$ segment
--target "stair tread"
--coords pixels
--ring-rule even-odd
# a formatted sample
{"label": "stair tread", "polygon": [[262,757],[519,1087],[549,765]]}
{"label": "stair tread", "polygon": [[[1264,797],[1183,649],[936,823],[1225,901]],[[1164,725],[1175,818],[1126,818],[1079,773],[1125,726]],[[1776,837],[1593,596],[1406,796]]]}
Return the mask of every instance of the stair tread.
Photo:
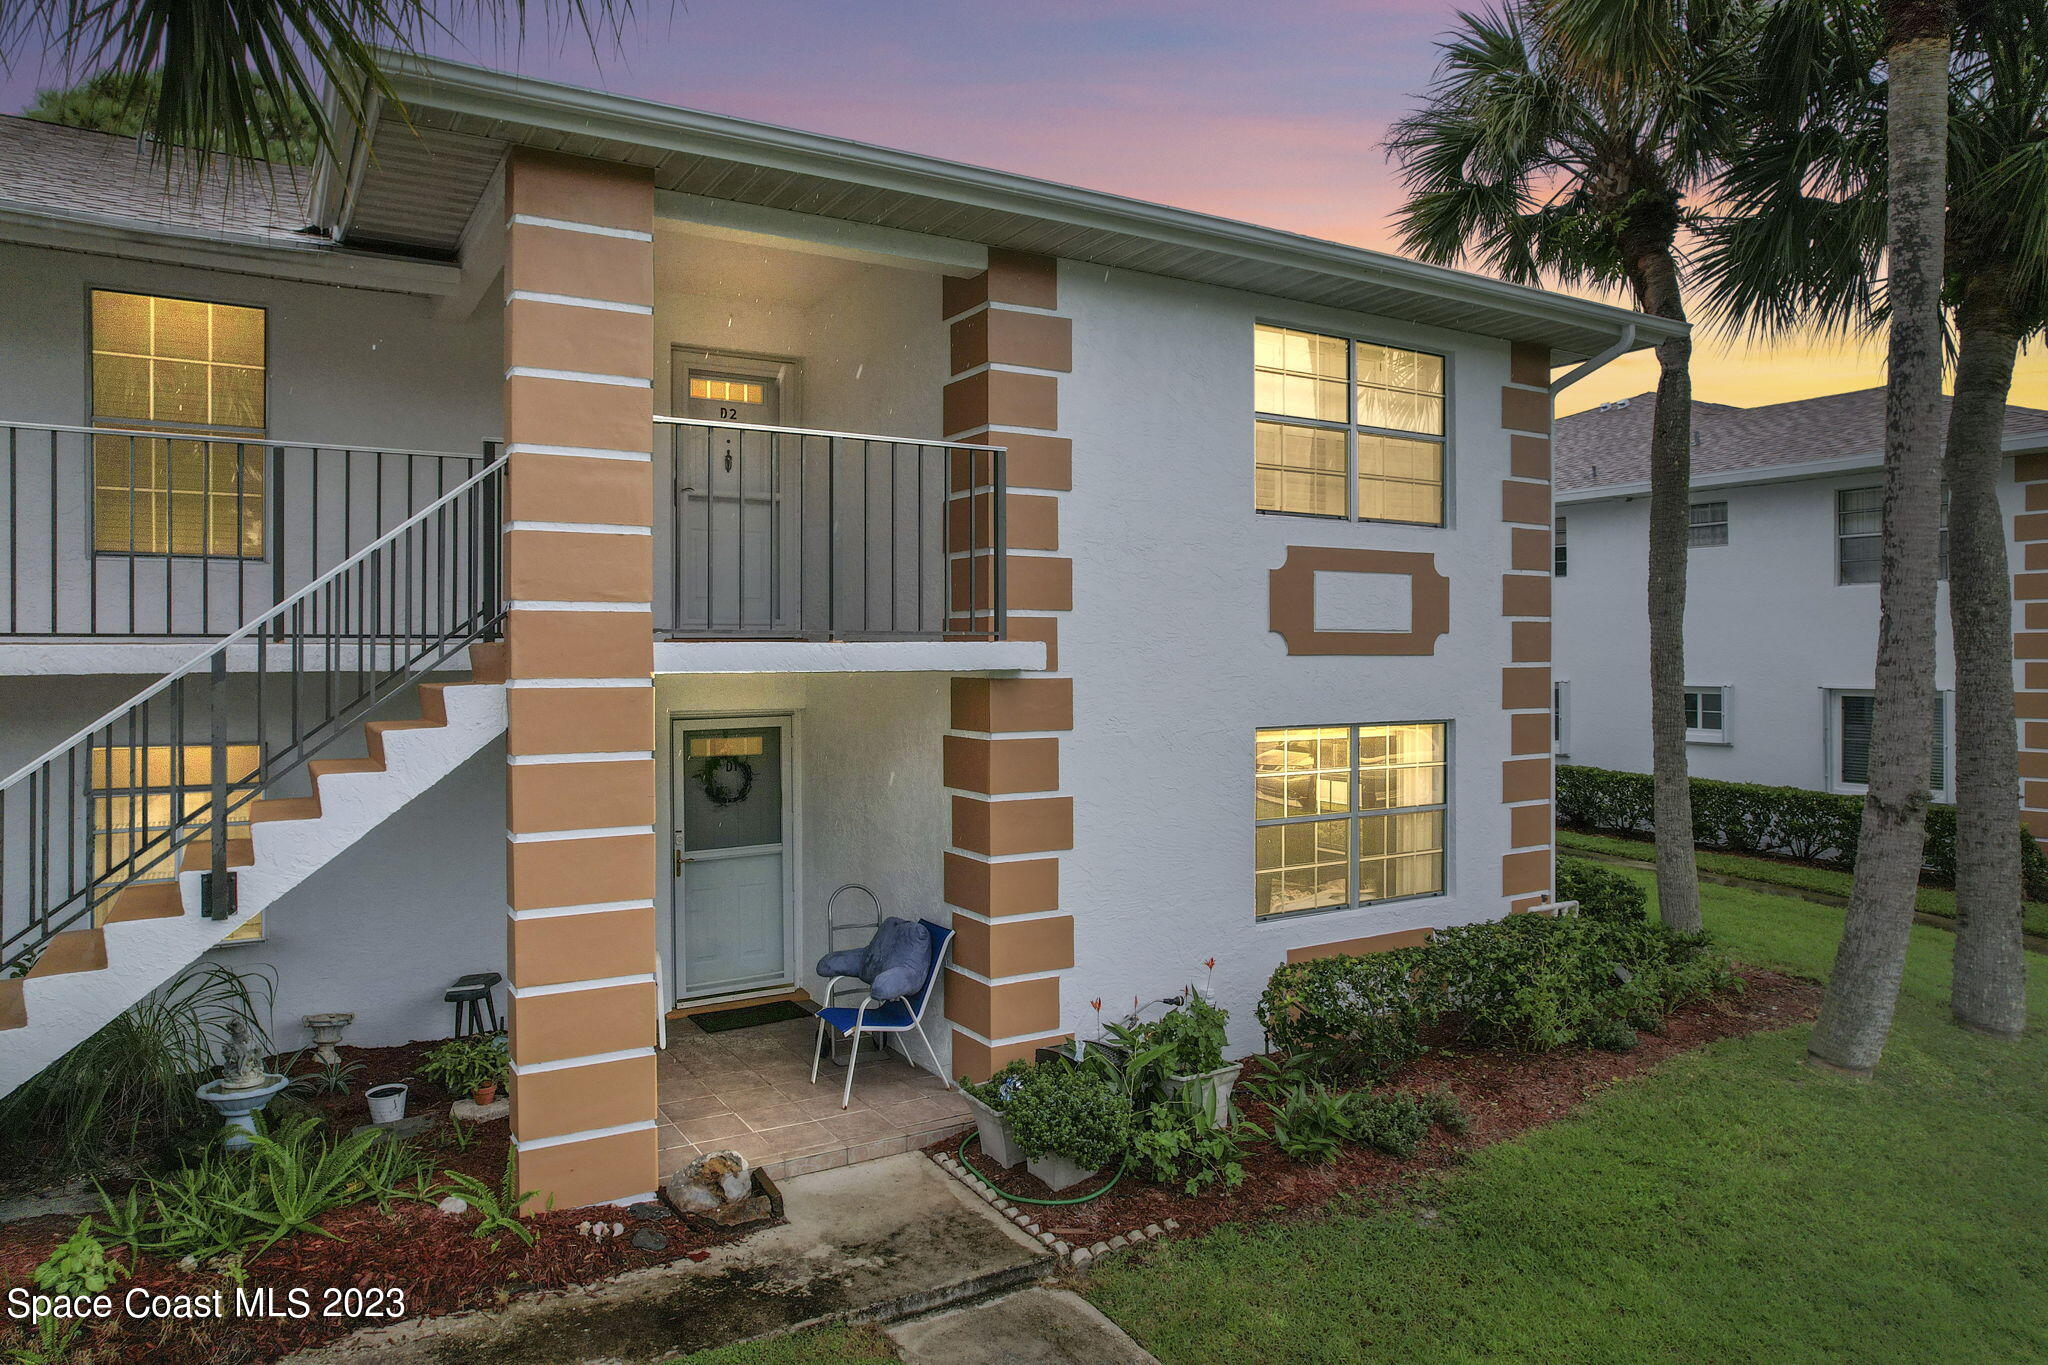
{"label": "stair tread", "polygon": [[108,901],[101,925],[179,916],[183,913],[182,897],[177,882],[136,883],[124,888]]}
{"label": "stair tread", "polygon": [[[207,836],[202,836],[185,845],[179,852],[179,871],[207,871],[211,863],[211,843]],[[227,841],[226,855],[228,867],[244,867],[253,865],[255,859],[252,839],[245,835],[230,837]]]}
{"label": "stair tread", "polygon": [[17,978],[0,979],[0,1030],[23,1028],[27,1023],[27,1018],[21,980]]}
{"label": "stair tread", "polygon": [[29,969],[27,976],[32,979],[104,969],[107,964],[104,937],[99,928],[62,931],[52,936],[45,944],[34,966]]}
{"label": "stair tread", "polygon": [[284,798],[259,798],[249,806],[249,817],[252,823],[314,819],[320,816],[321,808],[318,796]]}
{"label": "stair tread", "polygon": [[316,779],[325,775],[379,772],[384,770],[385,765],[376,759],[366,757],[349,759],[314,759],[307,766]]}

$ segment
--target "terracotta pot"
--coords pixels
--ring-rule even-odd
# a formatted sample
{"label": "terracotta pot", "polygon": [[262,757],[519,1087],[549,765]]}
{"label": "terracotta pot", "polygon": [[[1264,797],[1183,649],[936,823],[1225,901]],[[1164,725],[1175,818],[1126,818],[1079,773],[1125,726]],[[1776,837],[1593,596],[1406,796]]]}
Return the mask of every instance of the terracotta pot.
{"label": "terracotta pot", "polygon": [[498,1085],[495,1081],[474,1086],[470,1097],[473,1103],[481,1107],[492,1104],[497,1097]]}

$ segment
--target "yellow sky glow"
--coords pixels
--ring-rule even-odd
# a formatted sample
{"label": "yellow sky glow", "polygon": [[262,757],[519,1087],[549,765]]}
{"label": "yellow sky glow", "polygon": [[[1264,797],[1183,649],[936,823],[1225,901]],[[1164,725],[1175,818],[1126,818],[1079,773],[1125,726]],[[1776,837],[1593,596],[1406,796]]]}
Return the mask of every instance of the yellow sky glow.
{"label": "yellow sky glow", "polygon": [[[1791,337],[1769,343],[1730,343],[1707,334],[1697,342],[1693,366],[1694,395],[1697,400],[1741,407],[1753,407],[1878,386],[1885,382],[1883,338]],[[1652,352],[1645,350],[1623,357],[1560,393],[1556,410],[1561,417],[1610,401],[1655,391],[1658,369]],[[2036,347],[2019,358],[2010,402],[2014,405],[2048,410],[2048,348]]]}

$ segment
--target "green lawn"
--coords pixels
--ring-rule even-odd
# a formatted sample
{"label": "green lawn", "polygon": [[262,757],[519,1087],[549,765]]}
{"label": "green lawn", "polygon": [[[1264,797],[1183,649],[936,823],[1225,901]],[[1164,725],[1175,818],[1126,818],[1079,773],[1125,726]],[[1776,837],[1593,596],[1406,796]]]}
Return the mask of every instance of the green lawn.
{"label": "green lawn", "polygon": [[891,1342],[878,1327],[840,1328],[834,1327],[811,1329],[776,1338],[701,1351],[682,1358],[682,1365],[877,1365],[900,1360]]}
{"label": "green lawn", "polygon": [[[1700,870],[1847,898],[1853,880],[1850,872],[1757,857],[1701,850],[1695,855]],[[1556,832],[1559,846],[1563,851],[1599,854],[1654,862],[1654,846],[1650,841],[1560,829]],[[1955,913],[1955,895],[1951,889],[1922,885],[1915,896],[1919,912],[1953,920]],[[2034,934],[2048,936],[2048,903],[2026,902],[2023,911],[2025,929]]]}
{"label": "green lawn", "polygon": [[[2048,1263],[2048,1218],[2039,1191],[2048,1148],[2048,1029],[2004,1045],[1950,1027],[1943,1006],[1952,936],[1916,927],[1899,1020],[1878,1078],[1862,1085],[1803,1067],[1804,1027],[1712,1045],[1609,1092],[1573,1119],[1491,1148],[1422,1197],[1439,1215],[1427,1221],[1412,1207],[1371,1210],[1294,1225],[1228,1230],[1114,1259],[1095,1272],[1090,1297],[1168,1363],[1261,1361],[1886,1362],[2048,1360],[2048,1309],[2039,1270]],[[1782,896],[1705,886],[1707,922],[1741,960],[1819,976],[1828,967],[1841,912]],[[2048,960],[2029,955],[2034,1000],[2048,1004]]]}

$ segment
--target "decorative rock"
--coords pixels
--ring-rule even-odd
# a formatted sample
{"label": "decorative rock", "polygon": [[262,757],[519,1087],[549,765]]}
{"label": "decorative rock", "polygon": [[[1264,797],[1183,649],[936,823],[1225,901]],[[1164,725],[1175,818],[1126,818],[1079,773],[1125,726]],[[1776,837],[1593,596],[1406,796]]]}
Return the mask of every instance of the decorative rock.
{"label": "decorative rock", "polygon": [[187,1254],[177,1262],[179,1269],[189,1273],[197,1270],[199,1266],[199,1260],[195,1255]]}
{"label": "decorative rock", "polygon": [[681,1212],[728,1226],[761,1220],[774,1215],[768,1195],[756,1192],[752,1172],[743,1156],[730,1150],[707,1153],[665,1182],[664,1193]]}
{"label": "decorative rock", "polygon": [[668,1245],[668,1238],[663,1234],[651,1228],[640,1228],[633,1233],[629,1243],[635,1248],[647,1251],[664,1251]]}
{"label": "decorative rock", "polygon": [[1163,1231],[1159,1224],[1155,1223],[1147,1226],[1144,1231],[1147,1237],[1155,1239],[1161,1236]]}
{"label": "decorative rock", "polygon": [[1046,1232],[1040,1232],[1036,1234],[1041,1243],[1049,1247],[1054,1247],[1058,1241],[1053,1234]]}
{"label": "decorative rock", "polygon": [[644,1200],[629,1206],[628,1212],[638,1221],[658,1221],[666,1218],[668,1211],[660,1202],[653,1200]]}
{"label": "decorative rock", "polygon": [[1092,1258],[1093,1254],[1089,1249],[1083,1248],[1072,1252],[1070,1258],[1072,1264],[1078,1267],[1084,1264]]}
{"label": "decorative rock", "polygon": [[1180,1225],[1177,1220],[1170,1218],[1165,1221],[1164,1226],[1166,1230],[1171,1231],[1177,1230]]}
{"label": "decorative rock", "polygon": [[1064,1258],[1070,1256],[1074,1250],[1071,1244],[1062,1239],[1053,1241],[1052,1246],[1056,1254]]}
{"label": "decorative rock", "polygon": [[1108,1241],[1107,1250],[1120,1250],[1131,1244],[1125,1235],[1117,1235]]}
{"label": "decorative rock", "polygon": [[470,1206],[466,1200],[458,1196],[451,1195],[440,1200],[436,1207],[441,1213],[453,1215],[467,1212]]}

